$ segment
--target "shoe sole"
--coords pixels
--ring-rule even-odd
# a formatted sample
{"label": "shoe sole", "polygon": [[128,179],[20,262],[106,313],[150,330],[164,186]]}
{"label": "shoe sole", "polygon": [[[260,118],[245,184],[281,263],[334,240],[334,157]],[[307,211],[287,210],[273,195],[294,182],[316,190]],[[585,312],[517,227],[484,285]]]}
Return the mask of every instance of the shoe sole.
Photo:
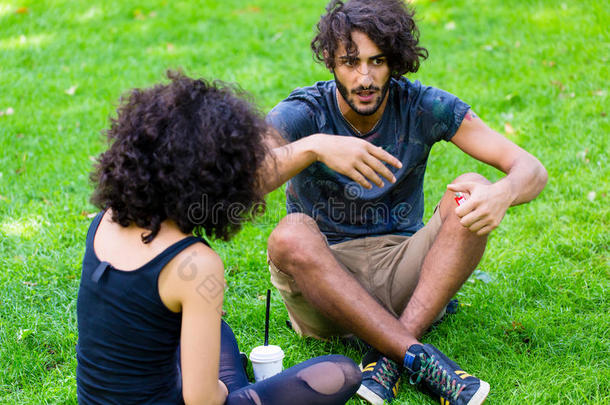
{"label": "shoe sole", "polygon": [[382,405],[384,404],[384,400],[382,399],[375,393],[363,385],[361,385],[356,393],[359,397],[367,401],[371,404],[376,405]]}
{"label": "shoe sole", "polygon": [[483,404],[489,393],[490,389],[490,385],[486,382],[482,380],[480,380],[480,384],[479,388],[467,404],[468,405],[479,405]]}

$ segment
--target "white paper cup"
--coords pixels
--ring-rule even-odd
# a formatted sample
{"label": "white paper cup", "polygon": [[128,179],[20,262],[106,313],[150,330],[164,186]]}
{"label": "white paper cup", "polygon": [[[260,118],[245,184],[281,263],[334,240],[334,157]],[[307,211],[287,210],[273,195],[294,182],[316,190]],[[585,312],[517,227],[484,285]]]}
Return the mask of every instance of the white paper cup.
{"label": "white paper cup", "polygon": [[269,345],[267,346],[259,346],[254,348],[251,352],[249,357],[252,364],[255,379],[257,382],[263,380],[279,373],[283,370],[283,363],[284,353],[280,347],[275,345]]}

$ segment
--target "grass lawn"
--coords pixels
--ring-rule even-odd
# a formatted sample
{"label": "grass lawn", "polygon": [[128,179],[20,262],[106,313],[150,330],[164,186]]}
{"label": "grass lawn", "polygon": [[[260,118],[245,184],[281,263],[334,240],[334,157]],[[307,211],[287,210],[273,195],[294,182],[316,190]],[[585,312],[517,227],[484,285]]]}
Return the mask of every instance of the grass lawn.
{"label": "grass lawn", "polygon": [[[490,404],[580,404],[610,401],[609,198],[609,112],[610,3],[606,0],[524,0],[516,2],[497,0],[417,0],[422,42],[431,55],[414,78],[460,96],[491,126],[538,157],[549,171],[549,184],[533,203],[511,209],[492,236],[478,272],[459,293],[460,310],[425,337],[465,368],[491,383]],[[105,128],[122,91],[162,81],[166,68],[182,67],[187,74],[241,83],[266,112],[296,87],[331,78],[327,70],[312,61],[308,43],[326,0],[125,1],[73,0],[0,0],[0,403],[76,403],[75,346],[77,339],[75,307],[85,235],[94,208],[87,202],[91,189],[88,179],[93,157],[106,148],[99,131]],[[284,213],[282,190],[269,195],[267,215],[247,227],[230,243],[214,242],[227,267],[226,318],[234,328],[244,352],[263,342],[264,292],[270,285],[265,264],[266,237]],[[477,171],[496,181],[500,173],[465,156],[451,144],[439,144],[433,149],[426,177],[426,214],[428,218],[446,184],[463,171]],[[287,316],[278,294],[274,291],[271,340],[287,351],[286,366],[329,352],[346,354],[359,362],[359,353],[339,341],[323,342],[298,338],[283,325]],[[397,403],[435,403],[403,382]]]}

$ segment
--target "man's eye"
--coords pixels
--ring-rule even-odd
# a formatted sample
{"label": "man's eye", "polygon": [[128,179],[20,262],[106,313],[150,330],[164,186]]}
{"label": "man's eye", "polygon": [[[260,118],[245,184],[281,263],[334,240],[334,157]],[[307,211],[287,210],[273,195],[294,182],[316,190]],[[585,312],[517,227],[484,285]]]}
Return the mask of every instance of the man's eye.
{"label": "man's eye", "polygon": [[346,66],[351,67],[355,66],[355,61],[351,60],[345,60],[344,63]]}
{"label": "man's eye", "polygon": [[378,58],[373,60],[373,64],[376,66],[380,66],[384,64],[385,63],[385,59],[382,59]]}

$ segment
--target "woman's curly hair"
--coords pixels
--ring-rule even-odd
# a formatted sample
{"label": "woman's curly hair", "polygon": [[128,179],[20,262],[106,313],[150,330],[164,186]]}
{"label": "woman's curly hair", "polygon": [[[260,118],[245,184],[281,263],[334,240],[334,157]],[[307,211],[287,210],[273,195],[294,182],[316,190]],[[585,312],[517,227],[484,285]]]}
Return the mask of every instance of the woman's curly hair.
{"label": "woman's curly hair", "polygon": [[344,4],[341,0],[331,0],[326,9],[327,13],[322,16],[316,27],[318,33],[311,42],[311,46],[315,59],[326,64],[329,69],[333,69],[335,65],[335,53],[340,42],[344,45],[349,57],[356,56],[358,52],[351,38],[351,32],[355,30],[363,32],[377,45],[387,58],[392,76],[396,79],[408,72],[415,73],[419,68],[421,60],[428,58],[428,53],[425,48],[418,46],[419,38],[419,31],[414,20],[414,11],[410,10],[402,0],[351,0]]}
{"label": "woman's curly hair", "polygon": [[259,111],[243,98],[247,95],[239,89],[218,81],[194,80],[179,72],[167,71],[170,84],[160,84],[148,89],[134,89],[122,97],[116,118],[111,118],[110,128],[106,132],[110,145],[109,149],[100,155],[90,177],[96,188],[90,200],[99,208],[112,210],[112,220],[123,226],[134,224],[151,232],[141,235],[145,243],[152,241],[159,231],[161,223],[167,219],[174,221],[182,232],[228,240],[239,229],[244,221],[264,211],[264,200],[256,172],[269,152],[264,140],[267,127]]}

